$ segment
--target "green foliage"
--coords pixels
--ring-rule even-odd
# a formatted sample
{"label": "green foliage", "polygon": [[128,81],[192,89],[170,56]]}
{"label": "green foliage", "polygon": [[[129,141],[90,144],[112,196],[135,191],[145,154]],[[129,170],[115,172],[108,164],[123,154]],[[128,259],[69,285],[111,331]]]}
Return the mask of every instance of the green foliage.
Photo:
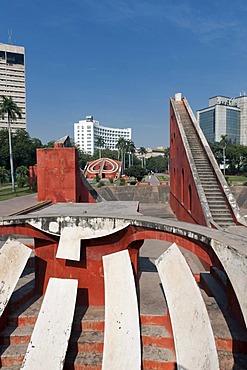
{"label": "green foliage", "polygon": [[168,167],[168,161],[166,157],[162,156],[158,156],[156,157],[151,157],[146,160],[146,168],[148,171],[159,172],[164,172]]}
{"label": "green foliage", "polygon": [[0,185],[8,181],[9,179],[9,170],[8,172],[4,166],[1,166],[0,169]]}
{"label": "green foliage", "polygon": [[120,178],[120,186],[124,186],[125,184],[126,183],[124,178]]}
{"label": "green foliage", "polygon": [[112,185],[114,181],[114,179],[113,178],[109,178],[109,181]]}
{"label": "green foliage", "polygon": [[230,178],[228,177],[230,176],[225,176],[225,179],[229,187],[230,186],[232,185],[232,182]]}
{"label": "green foliage", "polygon": [[137,182],[134,180],[132,180],[128,183],[131,185],[136,185]]}
{"label": "green foliage", "polygon": [[16,168],[16,176],[17,186],[20,188],[26,186],[28,183],[28,174],[27,176],[28,170],[26,166],[20,166]]}
{"label": "green foliage", "polygon": [[104,181],[99,181],[97,187],[99,188],[104,186],[105,185]]}
{"label": "green foliage", "polygon": [[210,144],[211,149],[219,165],[224,163],[223,162],[223,149],[225,145],[226,166],[226,170],[228,174],[235,174],[245,172],[247,171],[247,147],[239,144],[231,144],[225,140],[227,138],[222,138],[221,142],[217,142],[211,143]]}
{"label": "green foliage", "polygon": [[[15,169],[20,166],[24,166],[28,167],[36,164],[36,148],[43,148],[42,144],[40,140],[36,138],[32,139],[29,135],[27,131],[23,129],[18,129],[15,134],[12,135],[12,143],[14,166]],[[8,129],[1,129],[0,132],[0,166],[4,167],[8,170],[10,169],[9,156]]]}
{"label": "green foliage", "polygon": [[134,177],[137,178],[138,181],[141,181],[145,175],[146,174],[146,170],[144,168],[137,165],[133,166],[132,166],[125,170],[125,174],[128,176]]}
{"label": "green foliage", "polygon": [[77,148],[78,149],[78,153],[79,161],[80,168],[84,169],[88,161],[89,162],[93,160],[93,157],[89,154],[88,154],[81,150]]}
{"label": "green foliage", "polygon": [[17,118],[22,118],[22,111],[13,100],[12,97],[6,96],[7,95],[2,95],[0,98],[1,98],[0,105],[0,115],[3,120],[7,114],[7,116],[8,120],[10,123],[17,120]]}
{"label": "green foliage", "polygon": [[101,178],[98,173],[95,177],[96,182],[100,182]]}

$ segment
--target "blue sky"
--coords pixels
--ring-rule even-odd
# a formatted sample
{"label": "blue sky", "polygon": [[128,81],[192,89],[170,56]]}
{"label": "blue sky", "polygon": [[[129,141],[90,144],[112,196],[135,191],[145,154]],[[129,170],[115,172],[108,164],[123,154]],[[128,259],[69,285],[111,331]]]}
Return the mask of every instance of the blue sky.
{"label": "blue sky", "polygon": [[247,91],[247,1],[211,0],[204,1],[196,0],[51,0],[1,0],[0,13],[0,42],[8,42],[8,30],[12,30],[12,43],[26,47],[27,100],[28,130],[32,137],[39,137],[43,143],[63,136],[67,134],[73,136],[73,123],[90,114],[102,124],[112,127],[132,127],[135,146],[152,147],[169,144],[169,98],[177,92],[182,92],[187,98],[194,112],[208,105],[208,97],[216,95],[238,96],[240,92]]}

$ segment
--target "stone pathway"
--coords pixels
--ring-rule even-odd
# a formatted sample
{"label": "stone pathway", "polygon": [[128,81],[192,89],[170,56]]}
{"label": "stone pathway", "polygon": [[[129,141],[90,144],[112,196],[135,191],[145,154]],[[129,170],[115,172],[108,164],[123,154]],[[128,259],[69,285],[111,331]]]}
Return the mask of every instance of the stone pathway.
{"label": "stone pathway", "polygon": [[27,195],[20,197],[18,197],[3,201],[0,201],[0,217],[7,216],[33,206],[37,204],[38,202],[37,197],[37,193],[33,194]]}

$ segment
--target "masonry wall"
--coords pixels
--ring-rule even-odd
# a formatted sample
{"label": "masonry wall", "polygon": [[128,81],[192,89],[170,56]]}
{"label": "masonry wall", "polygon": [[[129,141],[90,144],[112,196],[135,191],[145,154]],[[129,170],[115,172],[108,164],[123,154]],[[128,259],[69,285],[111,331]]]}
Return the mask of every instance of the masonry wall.
{"label": "masonry wall", "polygon": [[54,203],[61,202],[95,202],[90,193],[82,183],[81,178],[77,149],[73,148],[58,147],[53,148],[37,149],[37,179],[38,201],[43,201],[50,200]]}
{"label": "masonry wall", "polygon": [[204,225],[206,225],[206,221],[203,212],[201,204],[197,191],[192,173],[179,129],[173,109],[172,104],[170,107],[170,205],[178,220],[183,221]]}

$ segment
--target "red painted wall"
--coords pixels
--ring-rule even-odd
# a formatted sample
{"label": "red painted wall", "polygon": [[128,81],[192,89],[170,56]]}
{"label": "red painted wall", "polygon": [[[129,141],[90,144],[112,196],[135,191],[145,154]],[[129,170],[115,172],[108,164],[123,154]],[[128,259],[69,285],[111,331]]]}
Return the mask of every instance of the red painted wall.
{"label": "red painted wall", "polygon": [[61,202],[95,202],[95,201],[87,189],[82,183],[78,157],[77,149],[73,148],[67,148],[59,146],[55,146],[54,148],[37,149],[37,177],[38,201],[43,201],[50,200],[54,203]]}
{"label": "red painted wall", "polygon": [[201,204],[194,181],[187,156],[185,150],[173,109],[172,104],[170,104],[170,205],[178,220],[202,225],[206,225],[206,221],[203,212]]}

